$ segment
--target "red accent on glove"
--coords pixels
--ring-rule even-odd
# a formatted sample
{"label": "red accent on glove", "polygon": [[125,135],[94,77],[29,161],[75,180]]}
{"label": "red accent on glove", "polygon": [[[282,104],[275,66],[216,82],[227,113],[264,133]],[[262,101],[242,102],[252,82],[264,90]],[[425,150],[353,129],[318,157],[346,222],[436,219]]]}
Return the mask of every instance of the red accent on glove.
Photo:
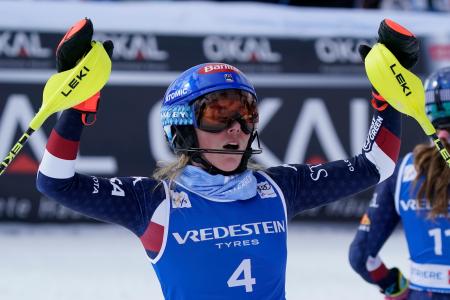
{"label": "red accent on glove", "polygon": [[[83,113],[81,117],[83,124],[89,126],[95,123],[96,119],[96,113],[98,108],[100,97],[100,91],[99,91],[88,99],[77,105],[72,108],[75,109]],[[88,118],[91,114],[94,118],[92,120],[88,120]]]}
{"label": "red accent on glove", "polygon": [[397,23],[389,19],[385,19],[386,24],[392,29],[401,34],[412,37],[415,37],[415,35],[405,28]]}
{"label": "red accent on glove", "polygon": [[388,104],[384,98],[380,95],[373,91],[372,90],[372,95],[371,104],[373,108],[379,111],[381,111],[385,110],[388,106]]}
{"label": "red accent on glove", "polygon": [[65,35],[61,40],[60,43],[59,43],[56,51],[58,51],[58,50],[62,44],[68,40],[81,29],[86,25],[87,21],[87,19],[83,19],[79,21],[68,30]]}

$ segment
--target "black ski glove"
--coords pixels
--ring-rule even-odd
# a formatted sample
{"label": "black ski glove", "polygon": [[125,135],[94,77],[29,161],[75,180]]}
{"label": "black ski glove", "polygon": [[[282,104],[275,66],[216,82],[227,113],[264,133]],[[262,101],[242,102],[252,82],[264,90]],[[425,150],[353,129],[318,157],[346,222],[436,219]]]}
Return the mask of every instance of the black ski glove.
{"label": "black ski glove", "polygon": [[[398,60],[403,67],[410,69],[417,63],[419,52],[419,41],[410,31],[400,25],[389,19],[384,19],[380,24],[378,31],[378,42],[386,46]],[[374,108],[381,111],[387,108],[388,104],[384,98],[372,87],[372,98],[371,103]],[[364,63],[365,58],[372,48],[368,45],[363,44],[359,46],[358,50]]]}
{"label": "black ski glove", "polygon": [[[79,21],[68,30],[58,46],[56,52],[56,67],[58,72],[62,72],[73,68],[77,63],[91,48],[91,43],[94,29],[91,20],[86,18]],[[82,120],[85,125],[91,125],[95,122],[100,98],[100,91],[91,97],[72,108],[79,111],[82,113]],[[112,57],[114,45],[110,39],[102,43],[106,51],[110,58]]]}

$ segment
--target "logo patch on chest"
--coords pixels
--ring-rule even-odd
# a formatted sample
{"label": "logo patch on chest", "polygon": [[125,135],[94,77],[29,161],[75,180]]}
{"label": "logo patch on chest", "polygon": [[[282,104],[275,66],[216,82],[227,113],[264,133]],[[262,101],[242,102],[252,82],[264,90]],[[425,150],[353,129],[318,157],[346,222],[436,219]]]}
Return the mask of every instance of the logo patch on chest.
{"label": "logo patch on chest", "polygon": [[277,196],[272,186],[266,181],[264,181],[257,184],[257,191],[261,198],[273,198]]}
{"label": "logo patch on chest", "polygon": [[417,174],[417,173],[413,165],[407,165],[406,167],[405,165],[402,181],[405,182],[412,181],[416,178]]}
{"label": "logo patch on chest", "polygon": [[192,206],[188,196],[187,193],[183,192],[184,191],[178,192],[176,192],[172,190],[170,191],[171,195],[172,204],[173,208],[191,208]]}

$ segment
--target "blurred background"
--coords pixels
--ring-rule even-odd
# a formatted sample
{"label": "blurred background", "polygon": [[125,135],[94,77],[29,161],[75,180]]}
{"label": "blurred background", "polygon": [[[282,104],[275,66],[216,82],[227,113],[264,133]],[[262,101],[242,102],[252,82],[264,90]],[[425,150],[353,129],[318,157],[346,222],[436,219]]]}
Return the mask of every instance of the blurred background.
{"label": "blurred background", "polygon": [[[264,153],[253,157],[257,163],[268,166],[286,163],[319,163],[348,157],[359,153],[370,124],[372,110],[369,104],[370,88],[357,49],[360,43],[372,44],[376,42],[378,25],[385,18],[392,18],[419,36],[422,51],[419,61],[413,71],[422,78],[438,68],[450,65],[450,0],[377,0],[295,1],[0,1],[0,157],[4,158],[40,107],[43,85],[55,71],[55,51],[59,41],[70,26],[83,17],[90,17],[94,24],[96,41],[110,39],[114,42],[113,71],[109,82],[103,90],[97,124],[84,131],[77,166],[79,172],[102,176],[150,176],[157,162],[174,158],[164,140],[159,120],[159,102],[166,88],[179,73],[196,64],[213,61],[229,63],[244,71],[255,85],[259,98],[260,120],[259,131]],[[51,129],[57,119],[54,115],[31,139],[0,179],[0,295],[5,299],[163,299],[156,278],[137,239],[120,227],[97,223],[63,207],[40,195],[34,186],[35,175]],[[372,195],[370,190],[338,202],[302,213],[290,226],[287,299],[382,299],[375,287],[367,285],[351,270],[347,260],[347,249]],[[387,262],[404,267],[407,274],[407,251],[399,229],[383,250]],[[411,151],[415,144],[426,141],[426,137],[416,122],[404,116],[401,155]]]}

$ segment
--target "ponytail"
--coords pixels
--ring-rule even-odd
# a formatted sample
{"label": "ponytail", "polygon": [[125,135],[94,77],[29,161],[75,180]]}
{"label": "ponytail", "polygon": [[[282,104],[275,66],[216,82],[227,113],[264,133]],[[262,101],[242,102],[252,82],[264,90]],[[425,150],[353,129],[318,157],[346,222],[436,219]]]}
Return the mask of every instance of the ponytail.
{"label": "ponytail", "polygon": [[[419,183],[419,178],[424,178],[419,187],[417,197],[419,209],[425,205],[431,209],[429,217],[433,218],[440,216],[449,216],[448,209],[449,204],[448,191],[450,180],[450,169],[437,150],[434,145],[426,144],[418,144],[414,150],[414,165],[417,172],[417,176],[414,181],[415,186]],[[449,143],[444,140],[443,143],[447,150],[450,150]]]}

